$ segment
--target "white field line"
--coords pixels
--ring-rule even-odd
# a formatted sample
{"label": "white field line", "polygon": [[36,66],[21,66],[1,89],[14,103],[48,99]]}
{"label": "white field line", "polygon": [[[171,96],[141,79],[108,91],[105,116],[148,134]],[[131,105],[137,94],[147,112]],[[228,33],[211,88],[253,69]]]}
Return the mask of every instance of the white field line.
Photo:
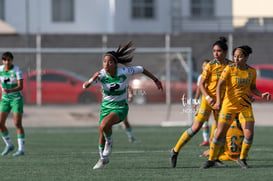
{"label": "white field line", "polygon": [[[129,150],[125,151],[113,151],[112,154],[135,154],[150,153],[169,153],[169,150],[155,150],[157,151],[153,150]],[[94,152],[94,151],[90,152],[82,152],[80,153],[87,154],[98,154],[98,151]],[[71,152],[75,154],[79,154],[79,152]]]}

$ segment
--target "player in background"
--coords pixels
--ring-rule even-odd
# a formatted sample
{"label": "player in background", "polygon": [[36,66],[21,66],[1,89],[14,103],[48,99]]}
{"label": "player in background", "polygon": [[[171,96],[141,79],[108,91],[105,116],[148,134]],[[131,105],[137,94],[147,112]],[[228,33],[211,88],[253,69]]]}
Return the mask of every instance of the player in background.
{"label": "player in background", "polygon": [[[135,138],[133,132],[133,130],[131,124],[130,125],[128,118],[128,114],[127,116],[122,122],[124,126],[124,128],[128,137],[128,139],[130,143],[134,143],[135,142]],[[129,104],[132,100],[132,91],[129,85],[128,87],[128,96],[127,101]],[[117,128],[121,128],[123,126],[120,124],[116,126],[119,127]]]}
{"label": "player in background", "polygon": [[[214,137],[210,145],[209,159],[205,163],[201,168],[209,168],[216,165],[214,160],[218,160],[219,154],[222,146],[225,142],[225,136],[229,127],[234,119],[237,115],[242,127],[244,135],[244,138],[240,155],[237,162],[242,168],[249,168],[246,160],[248,153],[252,145],[254,132],[254,117],[251,104],[250,92],[266,100],[270,100],[271,96],[269,92],[262,93],[257,89],[256,84],[256,70],[253,68],[247,65],[247,61],[253,49],[246,45],[235,48],[233,51],[234,64],[227,66],[222,73],[217,85],[217,89],[216,93],[217,97],[215,105],[215,109],[220,110],[219,118],[216,132]],[[225,91],[225,95],[223,101],[221,98],[221,94]],[[224,86],[225,90],[222,90]]]}
{"label": "player in background", "polygon": [[[133,132],[132,126],[130,124],[128,120],[128,114],[123,122],[125,127],[125,128],[129,141],[129,142],[134,143],[135,139]],[[127,100],[129,104],[132,100],[133,95],[132,90],[130,86],[129,85],[127,89],[128,91],[128,96]]]}
{"label": "player in background", "polygon": [[14,146],[10,137],[8,130],[6,126],[6,121],[9,114],[12,109],[14,122],[17,132],[18,150],[12,156],[20,156],[24,155],[24,148],[25,136],[24,129],[22,125],[23,105],[23,97],[21,91],[23,88],[23,75],[21,69],[17,66],[13,65],[13,54],[10,52],[6,52],[2,54],[2,61],[3,65],[0,66],[0,77],[2,89],[2,95],[0,105],[0,129],[1,135],[6,145],[4,149],[1,154],[2,156],[6,155],[13,150],[14,150]]}
{"label": "player in background", "polygon": [[128,108],[127,98],[128,76],[131,76],[135,74],[142,73],[152,79],[159,90],[163,90],[161,82],[151,73],[147,70],[141,66],[134,66],[119,68],[118,64],[126,65],[132,61],[134,56],[132,54],[136,48],[132,48],[132,42],[129,42],[123,46],[119,46],[119,48],[115,51],[111,51],[107,52],[104,56],[103,63],[103,69],[97,72],[87,81],[83,83],[83,88],[87,88],[98,82],[101,84],[103,91],[103,99],[101,105],[99,127],[99,153],[100,157],[98,161],[92,169],[97,169],[102,168],[105,164],[109,163],[109,156],[112,150],[113,141],[112,134],[112,126],[119,123],[124,120],[127,116],[129,107]]}
{"label": "player in background", "polygon": [[[191,139],[201,128],[204,122],[208,120],[211,112],[213,111],[215,121],[219,120],[218,119],[218,115],[219,111],[213,110],[213,106],[216,100],[216,87],[217,83],[222,71],[227,65],[232,62],[226,58],[227,53],[228,49],[227,42],[226,38],[220,37],[213,45],[213,52],[214,60],[210,61],[206,66],[202,74],[199,87],[202,93],[202,99],[201,104],[195,117],[194,123],[191,127],[184,131],[174,147],[171,149],[170,156],[170,164],[172,168],[176,167],[177,160],[178,154],[181,148],[188,143]],[[220,166],[223,162],[217,161]]]}
{"label": "player in background", "polygon": [[[203,141],[200,145],[201,146],[209,146],[209,126],[208,121],[209,120],[205,121],[202,127],[202,131]],[[201,102],[200,96],[201,98],[201,92],[199,86],[202,75],[201,73],[198,77],[197,82],[197,88],[196,92],[195,97],[196,102]],[[203,61],[202,67],[202,71],[203,71],[206,65],[206,64],[210,62],[211,61],[207,59]],[[198,110],[197,107],[199,105],[195,104],[193,106],[193,110],[196,112]],[[214,124],[211,126],[216,125]],[[214,127],[215,128],[217,126],[214,126]],[[200,101],[197,101],[198,100]]]}
{"label": "player in background", "polygon": [[126,133],[128,137],[129,142],[134,143],[135,142],[135,138],[133,132],[132,126],[130,124],[128,120],[128,115],[123,122],[125,127]]}
{"label": "player in background", "polygon": [[[226,141],[223,149],[221,149],[220,153],[219,160],[224,161],[237,161],[238,157],[239,158],[242,146],[242,144],[244,137],[243,131],[241,125],[241,124],[239,121],[238,117],[237,115],[234,121],[233,121],[228,130],[226,134]],[[209,149],[205,151],[204,150],[203,155],[204,157],[208,157],[209,155]],[[254,96],[250,94],[250,98],[251,102],[254,102],[255,100]]]}

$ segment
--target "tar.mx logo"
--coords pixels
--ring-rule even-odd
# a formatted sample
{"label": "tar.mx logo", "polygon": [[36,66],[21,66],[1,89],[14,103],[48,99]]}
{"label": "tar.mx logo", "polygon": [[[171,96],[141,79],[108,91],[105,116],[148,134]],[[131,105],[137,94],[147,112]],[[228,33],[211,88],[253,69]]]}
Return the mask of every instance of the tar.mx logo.
{"label": "tar.mx logo", "polygon": [[200,100],[198,99],[187,98],[187,97],[184,93],[181,99],[183,108],[182,111],[184,113],[196,113],[196,105],[197,107],[200,103]]}

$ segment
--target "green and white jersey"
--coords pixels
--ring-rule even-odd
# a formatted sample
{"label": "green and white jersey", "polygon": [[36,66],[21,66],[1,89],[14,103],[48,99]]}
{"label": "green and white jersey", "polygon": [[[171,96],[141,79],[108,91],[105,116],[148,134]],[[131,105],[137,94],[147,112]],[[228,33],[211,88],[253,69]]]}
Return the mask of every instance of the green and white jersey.
{"label": "green and white jersey", "polygon": [[21,92],[20,91],[9,93],[8,94],[4,93],[3,89],[6,88],[13,88],[17,86],[18,86],[17,81],[23,79],[23,74],[21,70],[18,66],[13,65],[13,68],[10,70],[6,72],[4,69],[5,69],[4,65],[1,65],[0,68],[0,78],[2,89],[2,98],[10,100],[11,99],[18,98],[18,96],[21,96]]}
{"label": "green and white jersey", "polygon": [[143,68],[142,66],[133,66],[131,67],[117,68],[116,75],[115,77],[111,77],[104,69],[100,70],[100,73],[98,78],[95,82],[100,82],[103,90],[103,94],[102,107],[108,108],[115,109],[125,108],[127,105],[127,90],[129,82],[128,77],[139,73],[142,73],[144,69]]}

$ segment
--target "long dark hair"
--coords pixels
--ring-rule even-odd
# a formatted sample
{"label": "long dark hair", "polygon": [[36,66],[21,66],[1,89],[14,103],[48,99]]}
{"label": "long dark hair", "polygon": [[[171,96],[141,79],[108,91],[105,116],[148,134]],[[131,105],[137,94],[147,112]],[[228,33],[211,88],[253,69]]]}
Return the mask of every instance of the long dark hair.
{"label": "long dark hair", "polygon": [[245,56],[249,56],[252,52],[252,48],[247,45],[242,45],[244,46],[240,46],[234,49],[233,52],[233,56],[234,54],[234,52],[238,49],[240,49]]}
{"label": "long dark hair", "polygon": [[213,45],[213,47],[216,45],[218,45],[223,51],[227,51],[228,50],[227,39],[224,37],[219,37],[219,41],[218,39]]}
{"label": "long dark hair", "polygon": [[119,45],[118,49],[116,51],[112,51],[106,52],[105,56],[108,55],[112,57],[117,63],[120,63],[126,65],[131,62],[132,62],[133,58],[133,55],[132,54],[135,50],[135,48],[132,48],[133,43],[131,42],[133,41],[129,41],[129,42],[122,46],[123,45]]}

